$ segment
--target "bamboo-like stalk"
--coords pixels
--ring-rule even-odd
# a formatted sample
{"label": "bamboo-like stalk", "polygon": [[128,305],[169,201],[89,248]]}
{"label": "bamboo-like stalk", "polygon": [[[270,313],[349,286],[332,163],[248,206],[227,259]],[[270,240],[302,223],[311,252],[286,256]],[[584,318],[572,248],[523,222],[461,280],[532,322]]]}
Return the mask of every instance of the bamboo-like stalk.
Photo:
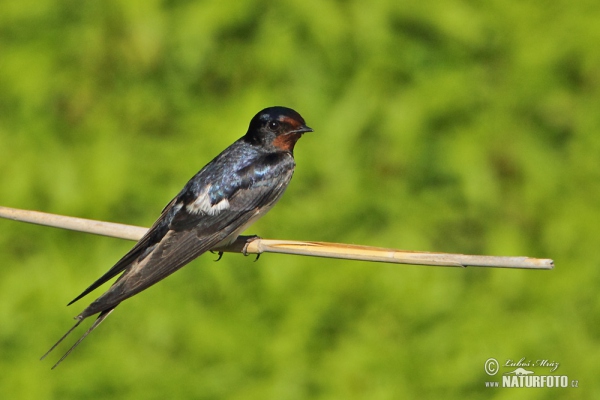
{"label": "bamboo-like stalk", "polygon": [[[463,267],[469,266],[532,269],[552,269],[554,265],[553,260],[524,257],[513,257],[470,255],[407,251],[356,245],[320,242],[314,242],[264,239],[251,236],[240,236],[235,242],[225,248],[214,249],[215,251],[238,252],[245,254],[278,253],[332,258],[404,264]],[[0,217],[13,220],[112,237],[138,241],[146,232],[148,228],[86,219],[5,207],[0,206]]]}

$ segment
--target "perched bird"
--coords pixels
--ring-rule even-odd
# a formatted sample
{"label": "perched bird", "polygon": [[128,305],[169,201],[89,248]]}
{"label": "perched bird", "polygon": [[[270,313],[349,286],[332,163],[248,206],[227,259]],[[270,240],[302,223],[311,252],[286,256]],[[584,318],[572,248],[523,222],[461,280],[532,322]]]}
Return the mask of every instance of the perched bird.
{"label": "perched bird", "polygon": [[273,207],[283,194],[293,175],[295,164],[293,153],[295,144],[304,133],[313,131],[296,111],[283,107],[271,107],[261,111],[252,118],[247,133],[227,148],[198,172],[163,210],[159,218],[133,248],[118,261],[115,265],[72,301],[69,306],[118,274],[123,273],[109,289],[74,318],[78,321],[42,358],[43,359],[86,318],[99,314],[94,323],[53,367],[61,363],[81,341],[113,312],[122,301],[142,291],[168,276],[205,252],[232,243],[238,235]]}

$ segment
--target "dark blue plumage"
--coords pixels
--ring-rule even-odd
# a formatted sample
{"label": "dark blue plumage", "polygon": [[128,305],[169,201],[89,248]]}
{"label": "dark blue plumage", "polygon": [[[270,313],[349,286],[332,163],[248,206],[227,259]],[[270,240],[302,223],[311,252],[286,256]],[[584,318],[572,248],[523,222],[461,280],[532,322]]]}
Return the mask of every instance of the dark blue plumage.
{"label": "dark blue plumage", "polygon": [[263,215],[279,200],[292,177],[295,165],[293,151],[296,142],[304,133],[312,131],[296,111],[283,107],[271,107],[261,111],[251,120],[248,132],[211,161],[190,180],[176,197],[164,208],[160,217],[134,247],[108,271],[69,304],[73,303],[116,276],[123,273],[110,288],[77,316],[77,322],[42,358],[49,353],[85,318],[99,313],[98,318],[90,328],[54,366],[58,364],[123,301],[163,279],[206,251],[232,243],[243,230]]}

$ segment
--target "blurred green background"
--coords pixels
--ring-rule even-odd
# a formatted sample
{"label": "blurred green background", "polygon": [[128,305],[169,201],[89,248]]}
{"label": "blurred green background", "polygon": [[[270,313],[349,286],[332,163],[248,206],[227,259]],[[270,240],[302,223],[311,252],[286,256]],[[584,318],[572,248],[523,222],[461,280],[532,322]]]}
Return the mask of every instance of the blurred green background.
{"label": "blurred green background", "polygon": [[[229,253],[217,264],[206,254],[160,284],[127,301],[54,372],[49,367],[83,330],[83,326],[44,363],[37,360],[72,324],[72,318],[101,291],[66,309],[64,305],[104,272],[132,246],[131,242],[0,220],[0,396],[4,399],[205,399],[600,398],[600,298],[600,165],[600,4],[596,1],[340,1],[292,0],[275,3],[263,1],[77,1],[24,0],[0,2],[0,205],[147,226],[194,173],[245,132],[250,118],[263,107],[283,104],[299,111],[316,133],[305,135],[296,148],[297,172],[283,200],[247,233],[273,238],[355,243],[415,250],[554,258],[557,267],[551,271],[405,266],[265,254],[259,261]],[[579,389],[489,389],[483,364],[489,358],[559,361],[557,373],[579,381]]]}

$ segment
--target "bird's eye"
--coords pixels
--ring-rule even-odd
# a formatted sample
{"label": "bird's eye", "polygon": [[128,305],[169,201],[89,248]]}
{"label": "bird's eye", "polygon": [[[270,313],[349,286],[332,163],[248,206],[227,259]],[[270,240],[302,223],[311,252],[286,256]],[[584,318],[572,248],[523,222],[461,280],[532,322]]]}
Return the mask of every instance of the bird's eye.
{"label": "bird's eye", "polygon": [[270,121],[268,124],[268,126],[269,130],[274,131],[276,131],[279,127],[279,122],[277,121]]}

